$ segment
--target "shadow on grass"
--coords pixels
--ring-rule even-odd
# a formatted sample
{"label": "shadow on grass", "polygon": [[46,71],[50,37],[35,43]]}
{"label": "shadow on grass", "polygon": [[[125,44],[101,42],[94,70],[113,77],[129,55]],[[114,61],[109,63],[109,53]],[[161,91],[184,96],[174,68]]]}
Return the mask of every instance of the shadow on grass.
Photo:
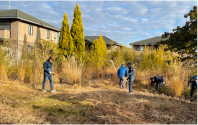
{"label": "shadow on grass", "polygon": [[[59,93],[49,96],[48,98],[58,102],[57,105],[48,105],[50,106],[42,105],[37,105],[32,108],[42,111],[46,113],[46,120],[53,124],[64,124],[62,123],[69,124],[83,124],[81,123],[88,124],[124,124],[136,124],[159,123],[183,123],[181,119],[193,119],[194,122],[197,114],[195,106],[187,103],[182,103],[174,99],[165,98],[160,96],[153,96],[144,94],[136,93],[129,95],[124,92],[113,90],[105,90],[101,91],[94,91],[75,94],[67,94],[69,93],[57,94]],[[186,110],[186,113],[182,112]]]}
{"label": "shadow on grass", "polygon": [[[74,108],[79,111],[78,112],[78,121],[77,118],[73,119],[74,123],[95,123],[99,124],[116,123],[138,123],[137,119],[133,118],[136,117],[133,113],[128,112],[127,114],[123,112],[125,110],[121,107],[120,103],[124,103],[125,101],[130,99],[130,96],[125,93],[117,91],[96,91],[94,92],[83,93],[77,94],[59,94],[53,95],[48,98],[53,99],[63,102],[66,102],[72,105],[70,108]],[[142,120],[138,122],[143,124]],[[131,117],[129,116],[134,116],[135,117]]]}

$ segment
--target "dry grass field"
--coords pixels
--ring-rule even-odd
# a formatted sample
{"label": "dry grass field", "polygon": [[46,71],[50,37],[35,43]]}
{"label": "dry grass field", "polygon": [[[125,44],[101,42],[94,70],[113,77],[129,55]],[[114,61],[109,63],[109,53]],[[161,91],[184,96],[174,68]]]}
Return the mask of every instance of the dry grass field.
{"label": "dry grass field", "polygon": [[129,95],[127,93],[128,89],[123,89],[125,90],[119,88],[109,81],[96,81],[90,81],[89,86],[83,86],[73,85],[73,86],[62,84],[55,84],[54,87],[57,91],[56,93],[50,93],[49,82],[46,87],[47,93],[41,92],[41,85],[37,83],[34,87],[14,82],[4,83],[0,84],[1,91],[0,92],[0,123],[3,124],[123,124],[150,124],[148,123],[157,124],[197,124],[197,103],[195,99],[193,102],[175,97],[171,97],[161,94],[159,95],[153,88],[149,89],[141,89],[137,87],[134,82],[133,89],[133,94]]}

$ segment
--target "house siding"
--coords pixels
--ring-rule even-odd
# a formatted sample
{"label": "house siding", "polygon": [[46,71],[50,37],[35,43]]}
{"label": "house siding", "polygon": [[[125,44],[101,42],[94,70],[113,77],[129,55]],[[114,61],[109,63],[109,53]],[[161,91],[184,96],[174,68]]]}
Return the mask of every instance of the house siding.
{"label": "house siding", "polygon": [[[46,39],[46,32],[47,32],[45,28],[39,27],[35,25],[30,24],[33,26],[33,34],[31,35],[29,35],[28,30],[29,24],[24,22],[19,22],[19,39],[17,40],[22,41],[28,40],[27,41],[28,43],[32,43],[32,44],[40,40],[40,38],[47,40],[48,40],[52,41],[52,37],[50,36],[50,38],[48,39]],[[57,36],[57,32],[50,30],[50,34],[51,36],[52,32],[56,38]],[[57,43],[57,38],[53,40],[53,42]]]}
{"label": "house siding", "polygon": [[5,30],[5,34],[4,38],[10,38],[10,30]]}
{"label": "house siding", "polygon": [[4,38],[5,34],[5,30],[0,30],[0,38]]}
{"label": "house siding", "polygon": [[12,21],[11,24],[11,39],[15,40],[16,42],[17,38],[17,29],[18,31],[17,25],[19,21]]}
{"label": "house siding", "polygon": [[113,45],[111,47],[111,51],[116,51],[118,47],[119,46]]}
{"label": "house siding", "polygon": [[7,30],[3,29],[5,30],[0,30],[0,38],[10,38],[10,30]]}
{"label": "house siding", "polygon": [[[17,42],[18,39],[18,46],[16,43],[16,47],[17,47],[19,51],[19,56],[18,54],[19,58],[21,56],[21,52],[24,46],[24,42],[27,42],[29,44],[33,44],[38,41],[40,40],[40,38],[51,41],[55,42],[56,43],[57,43],[57,39],[56,36],[57,38],[57,32],[55,31],[50,30],[50,36],[53,32],[55,38],[56,38],[56,39],[53,40],[52,41],[52,36],[51,35],[49,39],[46,39],[46,35],[47,29],[31,24],[33,27],[33,34],[31,35],[29,35],[28,30],[30,24],[25,22],[16,21],[12,21],[11,26],[11,40],[12,38],[13,42]],[[6,32],[7,33],[6,36],[10,35]],[[1,30],[0,32],[1,34]],[[18,32],[18,36],[17,34]],[[4,35],[5,37],[5,34]]]}

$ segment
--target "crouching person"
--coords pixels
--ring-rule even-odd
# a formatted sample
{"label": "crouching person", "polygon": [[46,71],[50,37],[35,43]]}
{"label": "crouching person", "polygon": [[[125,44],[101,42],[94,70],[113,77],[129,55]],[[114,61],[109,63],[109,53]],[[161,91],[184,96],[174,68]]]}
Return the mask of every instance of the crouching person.
{"label": "crouching person", "polygon": [[52,69],[53,64],[52,64],[54,60],[53,57],[50,56],[48,60],[46,61],[45,62],[43,66],[44,72],[44,79],[42,89],[43,92],[47,92],[45,90],[45,85],[47,81],[48,78],[50,82],[50,86],[51,92],[55,92],[57,91],[53,89],[53,80],[52,76],[54,73]]}
{"label": "crouching person", "polygon": [[121,82],[122,84],[122,89],[125,89],[125,84],[126,82],[125,77],[127,76],[128,72],[127,68],[123,65],[125,64],[122,64],[120,68],[119,68],[117,72],[118,80],[118,84],[120,88],[121,86]]}
{"label": "crouching person", "polygon": [[197,90],[197,76],[198,75],[194,76],[188,81],[188,87],[190,87],[190,82],[191,84],[191,89],[190,96],[192,101],[193,97],[193,93],[196,87]]}
{"label": "crouching person", "polygon": [[163,82],[165,85],[164,78],[161,76],[157,75],[155,76],[150,78],[151,82],[150,86],[151,88],[154,84],[155,82],[156,84],[156,90],[160,90],[158,89],[162,86]]}

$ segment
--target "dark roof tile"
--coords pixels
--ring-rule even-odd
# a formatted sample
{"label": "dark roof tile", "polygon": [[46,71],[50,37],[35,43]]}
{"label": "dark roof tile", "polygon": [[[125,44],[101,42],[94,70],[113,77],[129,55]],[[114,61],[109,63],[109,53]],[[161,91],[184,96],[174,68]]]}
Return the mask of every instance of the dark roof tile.
{"label": "dark roof tile", "polygon": [[159,44],[160,41],[165,40],[167,39],[163,39],[159,36],[158,36],[156,37],[155,37],[143,40],[132,43],[129,44],[132,45],[150,45]]}
{"label": "dark roof tile", "polygon": [[[103,37],[103,39],[107,45],[112,45],[110,44],[115,45],[122,46],[122,45],[105,36],[101,36]],[[93,43],[93,42],[95,39],[99,39],[99,36],[85,36],[85,40],[87,40]]]}
{"label": "dark roof tile", "polygon": [[34,23],[38,25],[40,25],[44,27],[46,27],[50,29],[52,29],[56,31],[60,31],[60,29],[49,24],[41,20],[39,20],[39,19],[32,16],[17,9],[13,9],[9,10],[0,10],[0,18],[17,18],[21,19],[25,21]]}

